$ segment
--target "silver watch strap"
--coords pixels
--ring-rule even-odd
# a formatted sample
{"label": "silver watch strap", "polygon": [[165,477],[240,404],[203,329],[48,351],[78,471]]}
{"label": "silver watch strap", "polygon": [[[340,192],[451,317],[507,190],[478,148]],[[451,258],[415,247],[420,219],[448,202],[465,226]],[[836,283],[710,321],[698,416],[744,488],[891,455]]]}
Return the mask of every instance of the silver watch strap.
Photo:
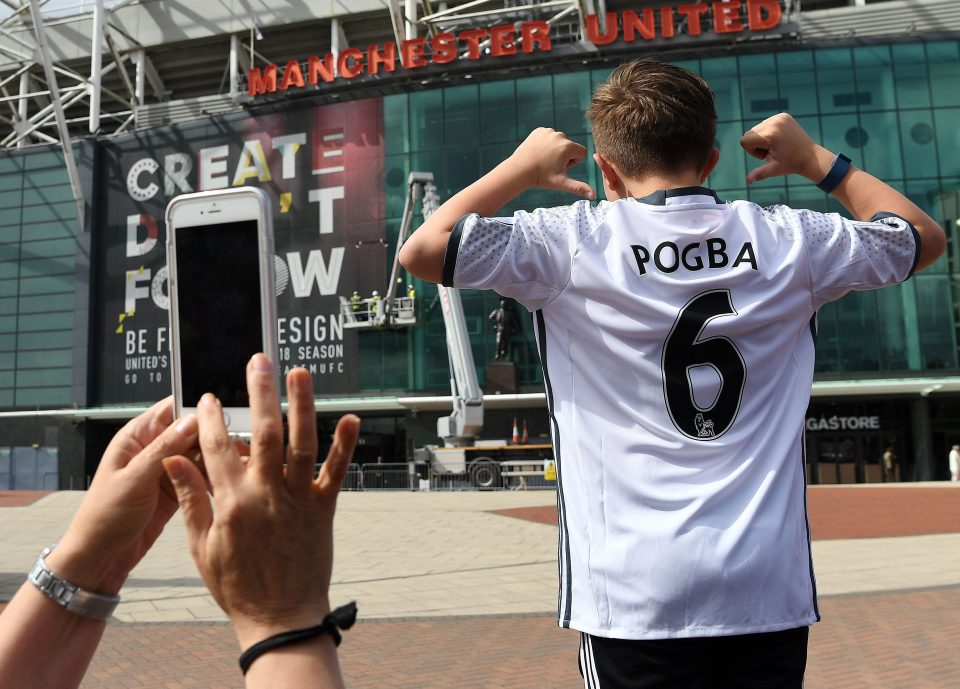
{"label": "silver watch strap", "polygon": [[50,546],[42,552],[27,576],[27,580],[52,600],[74,614],[91,619],[105,620],[110,617],[120,601],[120,597],[101,594],[85,590],[54,574],[46,565],[45,558],[56,546]]}

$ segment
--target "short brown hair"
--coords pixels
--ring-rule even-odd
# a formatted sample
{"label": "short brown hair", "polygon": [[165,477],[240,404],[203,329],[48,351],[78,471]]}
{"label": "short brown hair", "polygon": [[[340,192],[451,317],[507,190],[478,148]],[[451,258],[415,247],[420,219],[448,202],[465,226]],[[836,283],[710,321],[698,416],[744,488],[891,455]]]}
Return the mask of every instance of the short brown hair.
{"label": "short brown hair", "polygon": [[597,87],[587,112],[592,128],[596,151],[616,165],[623,175],[636,178],[656,173],[673,173],[705,165],[715,144],[717,118],[712,90],[701,77],[679,66],[648,59],[639,59],[617,66],[606,81]]}

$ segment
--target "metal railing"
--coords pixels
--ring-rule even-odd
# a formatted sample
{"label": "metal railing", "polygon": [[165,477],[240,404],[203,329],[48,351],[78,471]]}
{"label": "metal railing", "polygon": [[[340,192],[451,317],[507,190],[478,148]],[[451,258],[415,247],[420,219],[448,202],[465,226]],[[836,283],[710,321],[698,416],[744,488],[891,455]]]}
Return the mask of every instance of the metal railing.
{"label": "metal railing", "polygon": [[[434,474],[427,465],[418,463],[387,463],[383,464],[350,464],[345,475],[341,490],[353,492],[366,491],[473,491],[479,490],[473,483],[469,473],[455,474]],[[538,474],[529,474],[522,476],[501,476],[495,484],[482,490],[551,490],[556,488],[556,482]],[[43,475],[38,486],[32,490],[88,490],[93,479],[91,475],[67,475],[50,472]],[[13,476],[9,473],[0,473],[0,490],[13,490]],[[321,464],[316,464],[315,475],[319,475]]]}

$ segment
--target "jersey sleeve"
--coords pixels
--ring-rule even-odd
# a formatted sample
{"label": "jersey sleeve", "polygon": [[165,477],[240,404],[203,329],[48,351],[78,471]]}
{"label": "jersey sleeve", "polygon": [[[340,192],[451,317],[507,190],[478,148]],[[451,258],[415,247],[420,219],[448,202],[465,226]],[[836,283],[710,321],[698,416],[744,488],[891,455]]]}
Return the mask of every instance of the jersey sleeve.
{"label": "jersey sleeve", "polygon": [[584,237],[588,236],[600,221],[601,214],[585,200],[568,206],[516,212],[512,218],[489,218],[472,214],[463,217],[452,230],[444,259],[443,284],[450,287],[494,290],[502,295],[516,300],[531,311],[539,309],[552,301],[563,289],[569,280],[574,252]]}
{"label": "jersey sleeve", "polygon": [[776,217],[780,224],[787,225],[804,245],[809,262],[811,290],[816,308],[839,298],[850,291],[873,289],[904,281],[912,275],[920,255],[920,237],[911,224],[902,217],[889,213],[878,213],[868,221],[854,221],[835,214],[827,214],[778,206],[766,210]]}

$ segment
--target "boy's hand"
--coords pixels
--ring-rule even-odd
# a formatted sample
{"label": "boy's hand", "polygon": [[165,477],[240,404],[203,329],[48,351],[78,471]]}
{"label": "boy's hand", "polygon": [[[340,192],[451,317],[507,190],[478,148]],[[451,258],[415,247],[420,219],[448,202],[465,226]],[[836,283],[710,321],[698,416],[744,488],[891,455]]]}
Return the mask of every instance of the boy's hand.
{"label": "boy's hand", "polygon": [[566,175],[568,170],[582,161],[587,156],[587,148],[568,139],[562,133],[549,128],[536,128],[516,150],[509,159],[524,180],[527,186],[568,192],[590,199],[594,198],[594,190],[587,184]]}
{"label": "boy's hand", "polygon": [[820,182],[830,170],[835,156],[826,149],[814,142],[792,116],[786,113],[780,113],[765,120],[744,134],[739,143],[749,155],[766,162],[748,174],[746,180],[748,184],[772,177],[799,174],[816,184]]}

